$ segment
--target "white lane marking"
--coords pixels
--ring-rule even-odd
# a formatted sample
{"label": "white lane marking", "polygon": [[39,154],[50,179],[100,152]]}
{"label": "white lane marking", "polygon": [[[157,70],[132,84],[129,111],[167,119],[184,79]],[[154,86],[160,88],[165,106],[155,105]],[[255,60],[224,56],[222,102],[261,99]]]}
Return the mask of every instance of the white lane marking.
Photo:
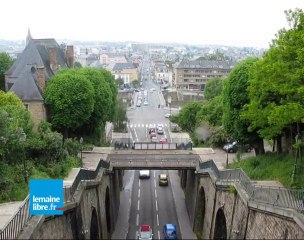
{"label": "white lane marking", "polygon": [[156,175],[155,171],[153,171],[154,173],[154,179],[155,177],[155,173]]}
{"label": "white lane marking", "polygon": [[129,200],[129,204],[131,207],[131,197]]}
{"label": "white lane marking", "polygon": [[157,213],[156,217],[157,215],[157,224],[159,227],[159,218]]}
{"label": "white lane marking", "polygon": [[137,214],[136,221],[136,226],[140,225],[139,224],[139,214]]}
{"label": "white lane marking", "polygon": [[135,128],[134,127],[135,138],[136,136],[136,141],[140,141],[138,139],[137,133]]}
{"label": "white lane marking", "polygon": [[140,187],[140,179],[139,181],[139,189]]}
{"label": "white lane marking", "polygon": [[140,203],[140,199],[139,201],[138,199],[137,210],[139,210]]}
{"label": "white lane marking", "polygon": [[157,198],[157,193],[155,188],[155,198]]}
{"label": "white lane marking", "polygon": [[160,239],[160,233],[158,229],[158,239]]}
{"label": "white lane marking", "polygon": [[156,180],[154,178],[154,185],[156,189]]}
{"label": "white lane marking", "polygon": [[138,198],[140,198],[140,190],[139,188],[138,194]]}
{"label": "white lane marking", "polygon": [[156,199],[156,211],[158,211],[158,203]]}

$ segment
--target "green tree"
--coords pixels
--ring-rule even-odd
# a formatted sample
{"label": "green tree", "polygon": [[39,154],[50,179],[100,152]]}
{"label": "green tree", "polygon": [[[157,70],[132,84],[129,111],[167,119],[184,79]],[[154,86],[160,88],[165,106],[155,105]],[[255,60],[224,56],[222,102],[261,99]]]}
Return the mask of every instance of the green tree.
{"label": "green tree", "polygon": [[80,62],[75,61],[74,64],[74,68],[82,68],[82,66]]}
{"label": "green tree", "polygon": [[227,133],[233,140],[237,140],[241,143],[251,143],[255,148],[256,154],[262,154],[266,151],[264,151],[263,139],[259,137],[258,133],[255,131],[249,132],[248,128],[250,124],[245,120],[240,118],[240,114],[242,113],[244,106],[250,102],[249,97],[247,89],[249,84],[250,72],[254,67],[258,60],[257,58],[249,58],[238,64],[233,70],[232,70],[224,87],[223,94],[223,126]]}
{"label": "green tree", "polygon": [[286,142],[288,147],[283,150],[290,150],[296,134],[303,130],[304,108],[304,100],[303,96],[304,90],[304,53],[303,49],[304,43],[304,15],[302,10],[298,9],[294,11],[285,11],[286,17],[290,27],[289,29],[283,29],[278,32],[277,38],[273,40],[269,50],[266,53],[262,60],[258,62],[252,76],[250,83],[249,90],[250,102],[243,114],[243,118],[250,122],[250,129],[259,132],[261,136],[267,139],[277,139],[277,150],[281,153],[281,135],[287,136]]}
{"label": "green tree", "polygon": [[201,108],[202,107],[201,103],[195,102],[189,102],[182,108],[178,115],[170,117],[170,119],[171,121],[176,123],[184,130],[190,133],[193,133],[195,129],[196,125],[196,118],[197,114]]}
{"label": "green tree", "polygon": [[73,131],[85,123],[89,119],[94,108],[94,90],[91,82],[85,76],[78,74],[75,69],[68,69],[59,72],[49,80],[44,96],[45,102],[50,111],[50,120],[53,128],[63,133],[64,138],[68,137],[70,131]]}
{"label": "green tree", "polygon": [[210,100],[217,96],[221,95],[223,86],[224,79],[215,77],[209,80],[208,81],[205,87],[204,94],[206,100]]}
{"label": "green tree", "polygon": [[138,80],[134,80],[133,79],[132,84],[134,88],[138,88],[139,86],[139,81]]}
{"label": "green tree", "polygon": [[1,53],[0,54],[0,90],[6,91],[5,90],[5,75],[4,75],[7,70],[12,66],[13,62],[13,60],[7,53],[3,52]]}

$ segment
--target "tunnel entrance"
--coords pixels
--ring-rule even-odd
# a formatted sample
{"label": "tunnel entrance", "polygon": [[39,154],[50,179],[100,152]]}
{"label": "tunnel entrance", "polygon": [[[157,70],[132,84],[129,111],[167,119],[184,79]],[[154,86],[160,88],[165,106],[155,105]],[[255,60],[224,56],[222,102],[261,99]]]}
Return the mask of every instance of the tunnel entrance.
{"label": "tunnel entrance", "polygon": [[214,239],[219,239],[223,240],[227,239],[227,232],[226,221],[223,209],[221,208],[219,208],[216,215],[215,227],[214,234]]}
{"label": "tunnel entrance", "polygon": [[203,187],[201,187],[199,191],[198,197],[197,200],[197,204],[195,224],[195,231],[201,233],[203,232],[203,228],[205,213],[205,192]]}
{"label": "tunnel entrance", "polygon": [[99,231],[97,215],[95,207],[92,212],[91,222],[90,231],[90,239],[103,239],[99,237]]}
{"label": "tunnel entrance", "polygon": [[107,226],[107,230],[109,236],[111,232],[111,211],[110,198],[109,187],[106,188],[105,205]]}

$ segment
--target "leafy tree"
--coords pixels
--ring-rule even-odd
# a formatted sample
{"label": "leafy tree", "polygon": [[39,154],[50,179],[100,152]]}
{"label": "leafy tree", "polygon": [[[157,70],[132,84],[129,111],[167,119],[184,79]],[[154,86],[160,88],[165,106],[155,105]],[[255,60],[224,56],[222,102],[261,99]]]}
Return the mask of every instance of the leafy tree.
{"label": "leafy tree", "polygon": [[124,84],[124,80],[121,78],[117,78],[116,81],[118,85],[119,86],[123,86]]}
{"label": "leafy tree", "polygon": [[223,83],[224,80],[221,78],[216,78],[209,79],[205,87],[204,94],[206,100],[210,100],[217,96],[218,96],[222,93]]}
{"label": "leafy tree", "polygon": [[195,129],[196,124],[196,116],[199,111],[201,108],[201,103],[195,102],[189,102],[182,108],[178,115],[170,117],[170,119],[171,121],[176,123],[184,130],[190,133],[193,133]]}
{"label": "leafy tree", "polygon": [[47,87],[45,91],[44,96],[45,102],[48,107],[50,111],[50,120],[53,127],[60,132],[64,132],[64,138],[68,138],[69,131],[73,131],[88,121],[94,109],[94,90],[91,82],[84,76],[80,74],[77,74],[75,69],[68,69],[59,72],[49,80]]}
{"label": "leafy tree", "polygon": [[285,11],[286,16],[290,29],[283,29],[278,32],[276,39],[272,41],[270,48],[261,61],[258,62],[252,76],[250,83],[249,90],[250,102],[243,114],[243,118],[250,122],[250,129],[258,131],[263,138],[270,139],[277,139],[278,152],[282,152],[281,145],[281,135],[287,136],[290,141],[286,141],[290,149],[295,136],[299,131],[303,130],[302,120],[304,119],[304,101],[303,97],[304,89],[304,54],[303,50],[304,42],[304,15],[302,10],[297,9],[294,11]]}
{"label": "leafy tree", "polygon": [[119,104],[116,105],[116,112],[114,120],[114,131],[126,131],[126,124],[125,124],[128,119],[127,118],[126,112],[127,112],[122,101],[119,101]]}
{"label": "leafy tree", "polygon": [[6,91],[5,90],[5,75],[4,75],[7,70],[12,66],[13,62],[13,60],[7,53],[3,52],[1,53],[0,54],[0,90]]}
{"label": "leafy tree", "polygon": [[74,68],[82,68],[82,66],[80,62],[75,61],[74,64]]}
{"label": "leafy tree", "polygon": [[132,84],[134,88],[138,88],[139,86],[139,81],[138,80],[134,80],[133,79]]}
{"label": "leafy tree", "polygon": [[247,88],[249,84],[250,71],[254,66],[258,60],[257,58],[249,58],[238,64],[233,70],[232,70],[224,87],[223,94],[223,125],[227,133],[231,138],[240,142],[241,143],[245,143],[250,142],[255,148],[256,154],[262,154],[265,152],[262,138],[259,137],[256,131],[249,132],[248,129],[249,125],[248,121],[241,119],[240,116],[241,112],[243,111],[244,105],[249,103],[249,98]]}

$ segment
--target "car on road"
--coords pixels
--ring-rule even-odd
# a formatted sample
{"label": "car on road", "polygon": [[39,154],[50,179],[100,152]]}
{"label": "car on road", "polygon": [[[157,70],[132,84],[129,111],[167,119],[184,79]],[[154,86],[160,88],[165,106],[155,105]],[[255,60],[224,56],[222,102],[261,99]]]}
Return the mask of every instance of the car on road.
{"label": "car on road", "polygon": [[136,232],[136,238],[139,240],[152,240],[153,235],[151,226],[147,225],[142,225],[138,228],[140,229]]}
{"label": "car on road", "polygon": [[144,105],[147,106],[148,104],[147,100],[146,102],[145,100]]}
{"label": "car on road", "polygon": [[168,181],[169,183],[168,179],[168,175],[164,173],[160,174],[159,175],[159,186],[168,186]]}
{"label": "car on road", "polygon": [[140,170],[139,173],[139,178],[142,179],[146,178],[150,178],[150,170]]}
{"label": "car on road", "polygon": [[164,115],[166,116],[164,117],[168,118],[172,115],[169,113],[168,113]]}
{"label": "car on road", "polygon": [[163,127],[159,126],[161,127],[157,127],[157,133],[160,134],[164,134],[164,130]]}
{"label": "car on road", "polygon": [[159,139],[161,140],[158,142],[165,144],[163,143],[168,143],[168,142],[167,138],[163,137]]}
{"label": "car on road", "polygon": [[157,136],[152,136],[151,139],[152,142],[158,142]]}
{"label": "car on road", "polygon": [[229,153],[235,153],[240,150],[242,150],[244,152],[251,152],[252,148],[251,145],[247,144],[244,144],[243,146],[239,143],[235,141],[235,142],[225,144],[223,148],[223,150]]}
{"label": "car on road", "polygon": [[176,240],[177,238],[176,229],[176,225],[174,224],[165,224],[163,228],[163,232],[164,238],[166,240]]}

